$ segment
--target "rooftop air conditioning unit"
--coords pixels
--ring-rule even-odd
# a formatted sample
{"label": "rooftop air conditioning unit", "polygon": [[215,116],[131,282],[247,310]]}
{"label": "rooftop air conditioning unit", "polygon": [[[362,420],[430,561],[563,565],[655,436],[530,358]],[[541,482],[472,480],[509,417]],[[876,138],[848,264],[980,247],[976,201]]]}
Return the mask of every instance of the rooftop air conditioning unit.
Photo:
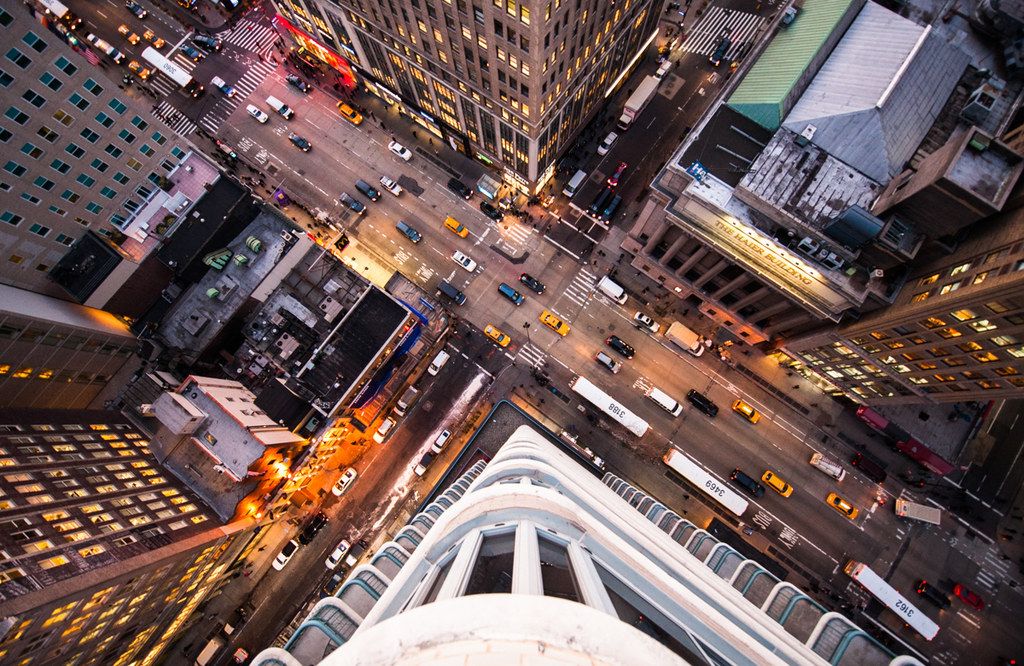
{"label": "rooftop air conditioning unit", "polygon": [[813,137],[816,132],[816,127],[812,125],[807,125],[801,133],[795,139],[796,144],[802,147],[806,147],[813,139]]}

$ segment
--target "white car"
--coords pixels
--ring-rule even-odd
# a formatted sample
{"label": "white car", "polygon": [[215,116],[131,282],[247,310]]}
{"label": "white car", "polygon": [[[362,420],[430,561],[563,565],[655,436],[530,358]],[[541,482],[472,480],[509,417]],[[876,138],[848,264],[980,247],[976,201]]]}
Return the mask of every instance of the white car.
{"label": "white car", "polygon": [[386,176],[381,176],[379,181],[383,188],[387,190],[396,196],[401,195],[403,189],[397,182]]}
{"label": "white car", "polygon": [[411,159],[412,153],[404,146],[396,141],[390,141],[388,145],[389,150],[400,157],[407,162]]}
{"label": "white car", "polygon": [[439,454],[447,442],[451,437],[452,434],[450,430],[445,429],[436,437],[431,448],[431,452],[435,454]]}
{"label": "white car", "polygon": [[644,313],[637,311],[633,318],[634,325],[639,329],[646,330],[655,335],[660,329],[660,324],[656,322],[650,317]]}
{"label": "white car", "polygon": [[254,105],[250,104],[246,108],[247,113],[255,119],[262,124],[268,123],[269,118],[268,114],[263,111]]}
{"label": "white car", "polygon": [[331,570],[335,569],[342,560],[350,547],[350,543],[346,540],[341,540],[333,551],[325,561],[325,566]]}
{"label": "white car", "polygon": [[396,424],[396,419],[390,418],[385,419],[373,436],[373,440],[378,443],[383,443]]}
{"label": "white car", "polygon": [[274,560],[272,566],[274,569],[279,571],[283,569],[293,556],[300,546],[296,540],[291,539],[284,547]]}
{"label": "white car", "polygon": [[467,271],[472,273],[477,267],[477,263],[469,257],[460,251],[455,251],[452,256],[452,259]]}
{"label": "white car", "polygon": [[344,494],[356,479],[357,473],[354,468],[348,468],[342,475],[336,484],[332,487],[332,494],[336,496],[340,496]]}
{"label": "white car", "polygon": [[602,156],[607,154],[618,137],[617,132],[610,132],[599,145],[597,149],[597,154]]}

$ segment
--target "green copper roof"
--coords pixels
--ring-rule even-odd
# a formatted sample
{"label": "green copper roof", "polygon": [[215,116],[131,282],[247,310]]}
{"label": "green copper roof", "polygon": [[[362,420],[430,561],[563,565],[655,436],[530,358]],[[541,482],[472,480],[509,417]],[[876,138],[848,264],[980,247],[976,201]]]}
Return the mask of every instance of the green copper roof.
{"label": "green copper roof", "polygon": [[779,129],[784,111],[783,105],[794,86],[806,70],[809,64],[852,5],[862,6],[862,0],[805,0],[804,5],[793,24],[780,29],[763,53],[728,99],[727,105],[756,123],[771,131]]}

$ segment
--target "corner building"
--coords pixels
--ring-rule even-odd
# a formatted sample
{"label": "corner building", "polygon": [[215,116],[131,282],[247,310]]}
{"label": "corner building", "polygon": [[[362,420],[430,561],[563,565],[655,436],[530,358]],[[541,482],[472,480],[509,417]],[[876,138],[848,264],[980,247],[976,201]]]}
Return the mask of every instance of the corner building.
{"label": "corner building", "polygon": [[362,564],[354,568],[334,596],[322,598],[281,648],[267,648],[252,660],[254,666],[459,663],[602,664],[918,664],[914,657],[896,656],[843,615],[827,610],[798,588],[776,576],[612,473],[598,477],[552,444],[546,435],[527,424],[516,428],[489,462],[477,461]]}
{"label": "corner building", "polygon": [[[297,0],[275,3],[293,38],[329,63],[334,53],[351,62],[362,76],[362,85],[455,149],[501,170],[506,184],[533,193],[553,174],[556,158],[570,146],[578,132],[618,87],[655,35],[660,9],[650,0],[524,0],[409,0],[381,3],[358,0]],[[328,55],[309,41],[310,36],[333,53]]]}
{"label": "corner building", "polygon": [[163,469],[149,450],[147,439],[117,411],[20,409],[0,411],[0,664],[114,665],[155,663],[169,644],[203,615],[195,609],[214,595],[237,572],[239,556],[253,547],[254,521],[248,520],[225,524],[190,489]]}

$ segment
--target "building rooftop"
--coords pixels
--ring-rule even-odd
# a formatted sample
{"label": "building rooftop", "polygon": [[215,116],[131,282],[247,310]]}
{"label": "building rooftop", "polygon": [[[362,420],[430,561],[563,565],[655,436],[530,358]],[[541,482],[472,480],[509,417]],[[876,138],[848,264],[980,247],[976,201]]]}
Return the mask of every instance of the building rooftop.
{"label": "building rooftop", "polygon": [[189,208],[204,197],[221,177],[218,167],[201,153],[191,151],[167,177],[168,190],[157,187],[139,210],[125,221],[122,231],[127,237],[120,246],[134,261],[140,262],[166,238],[174,233],[179,216],[188,212]]}
{"label": "building rooftop", "polygon": [[[313,244],[306,234],[287,232],[291,227],[289,222],[272,209],[268,208],[258,214],[241,232],[222,245],[214,246],[218,256],[206,255],[211,264],[199,263],[206,272],[175,303],[161,321],[157,334],[167,345],[179,351],[187,358],[195,360],[222,331],[227,323],[281,262],[290,262],[303,255]],[[258,241],[259,251],[253,251],[250,237]],[[220,271],[213,264],[224,266]],[[237,257],[246,257],[243,262]]]}
{"label": "building rooftop", "polygon": [[780,129],[764,147],[736,188],[736,196],[756,207],[766,204],[772,208],[773,216],[786,217],[794,223],[812,230],[820,231],[832,220],[854,204],[867,210],[883,189],[880,184],[812,143],[801,145],[797,135],[786,129]]}
{"label": "building rooftop", "polygon": [[946,174],[949,180],[999,209],[1008,197],[1021,172],[1022,157],[976,128],[972,128],[965,136],[963,148],[956,155]]}
{"label": "building rooftop", "polygon": [[779,31],[728,98],[728,105],[747,118],[770,131],[777,129],[788,109],[794,90],[800,86],[820,51],[828,46],[835,30],[842,25],[848,12],[855,11],[862,0],[817,0],[804,3],[792,25]]}
{"label": "building rooftop", "polygon": [[969,62],[968,56],[931,31],[873,2],[868,1],[785,119],[782,125],[797,134],[807,132],[811,141],[873,179],[885,183],[904,169],[944,107]]}
{"label": "building rooftop", "polygon": [[90,229],[73,245],[49,272],[49,277],[59,285],[78,302],[84,303],[125,258],[115,245]]}

